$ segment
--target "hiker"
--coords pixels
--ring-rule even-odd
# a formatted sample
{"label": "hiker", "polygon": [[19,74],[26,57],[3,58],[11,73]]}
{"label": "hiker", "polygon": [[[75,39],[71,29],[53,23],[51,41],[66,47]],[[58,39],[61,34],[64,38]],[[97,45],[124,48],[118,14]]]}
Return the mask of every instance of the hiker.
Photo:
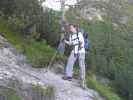
{"label": "hiker", "polygon": [[71,24],[69,26],[69,31],[71,32],[69,37],[69,41],[65,40],[64,41],[67,45],[72,46],[73,49],[72,50],[70,55],[68,59],[67,66],[66,64],[65,76],[63,78],[64,80],[68,80],[70,81],[72,80],[73,68],[74,65],[77,59],[79,60],[80,72],[80,85],[84,88],[86,87],[85,82],[85,53],[84,42],[84,38],[81,32],[78,32],[77,27],[75,25]]}

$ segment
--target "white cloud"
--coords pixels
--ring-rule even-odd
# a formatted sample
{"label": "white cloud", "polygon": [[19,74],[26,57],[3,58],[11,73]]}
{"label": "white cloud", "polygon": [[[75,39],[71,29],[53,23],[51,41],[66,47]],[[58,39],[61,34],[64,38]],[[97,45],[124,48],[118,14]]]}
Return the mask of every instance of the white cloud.
{"label": "white cloud", "polygon": [[[46,0],[43,4],[43,6],[54,9],[55,10],[60,11],[61,5],[59,1],[61,0]],[[66,0],[66,4],[72,5],[76,3],[76,0]]]}

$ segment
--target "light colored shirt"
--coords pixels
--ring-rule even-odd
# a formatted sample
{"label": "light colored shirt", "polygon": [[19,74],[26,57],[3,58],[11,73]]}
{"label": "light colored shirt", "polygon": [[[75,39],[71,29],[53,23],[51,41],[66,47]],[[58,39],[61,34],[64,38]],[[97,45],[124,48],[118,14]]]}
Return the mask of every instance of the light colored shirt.
{"label": "light colored shirt", "polygon": [[[84,42],[84,38],[81,32],[78,32],[78,36],[77,33],[74,33],[69,36],[69,44],[74,46],[73,50],[71,51],[75,53],[75,54],[80,53],[85,53]],[[82,48],[78,47],[81,45]],[[80,43],[82,44],[79,44]],[[80,48],[80,49],[79,50],[79,48]]]}

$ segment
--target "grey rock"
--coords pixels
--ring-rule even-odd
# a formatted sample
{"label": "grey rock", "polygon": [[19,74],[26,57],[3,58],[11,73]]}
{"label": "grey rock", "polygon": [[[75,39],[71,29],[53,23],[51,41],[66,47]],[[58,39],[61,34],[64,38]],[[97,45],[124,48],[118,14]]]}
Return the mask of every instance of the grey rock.
{"label": "grey rock", "polygon": [[[45,68],[39,69],[32,68],[31,65],[27,64],[25,61],[26,57],[21,54],[18,54],[14,48],[13,47],[13,46],[6,42],[5,39],[3,39],[0,35],[0,44],[1,42],[4,46],[4,42],[6,45],[8,44],[8,47],[4,47],[0,48],[0,84],[2,84],[6,83],[5,81],[13,78],[14,77],[22,84],[27,86],[20,87],[22,88],[20,90],[18,87],[18,92],[19,94],[22,98],[22,100],[33,100],[31,97],[32,93],[30,87],[31,89],[31,85],[39,85],[43,87],[51,86],[55,87],[55,100],[96,100],[93,98],[97,97],[98,99],[99,100],[104,100],[99,98],[101,98],[101,96],[95,91],[90,89],[86,90],[84,90],[80,87],[74,84],[79,84],[75,81],[76,82],[71,82],[63,80],[62,77],[64,75],[60,74],[64,72],[64,70],[63,65],[58,64],[52,65],[56,68],[52,71],[45,72],[46,69]],[[47,100],[54,100],[49,97],[47,97]],[[35,99],[34,97],[34,100],[40,100],[42,99]],[[43,98],[42,100],[46,100],[46,97],[45,99]]]}

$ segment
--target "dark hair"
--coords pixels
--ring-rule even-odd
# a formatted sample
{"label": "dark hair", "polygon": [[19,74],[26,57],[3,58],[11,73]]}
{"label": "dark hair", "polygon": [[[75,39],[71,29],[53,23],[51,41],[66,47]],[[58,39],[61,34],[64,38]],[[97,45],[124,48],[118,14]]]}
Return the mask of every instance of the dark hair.
{"label": "dark hair", "polygon": [[77,33],[78,31],[78,26],[77,26],[74,24],[69,24],[69,27],[72,26],[76,29]]}
{"label": "dark hair", "polygon": [[75,26],[73,27],[77,28],[77,26],[73,24],[69,24],[69,26]]}

